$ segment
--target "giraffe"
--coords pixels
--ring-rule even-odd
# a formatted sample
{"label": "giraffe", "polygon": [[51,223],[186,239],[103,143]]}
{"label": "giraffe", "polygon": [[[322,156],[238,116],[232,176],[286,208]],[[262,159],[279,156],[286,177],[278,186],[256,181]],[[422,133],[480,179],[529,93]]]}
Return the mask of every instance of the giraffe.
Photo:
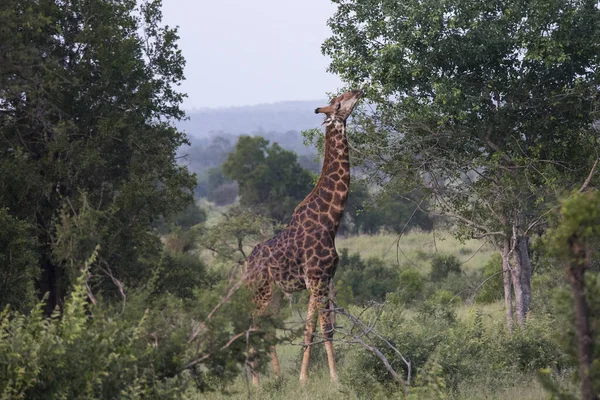
{"label": "giraffe", "polygon": [[[338,382],[338,376],[334,360],[332,315],[326,311],[326,304],[329,294],[330,283],[333,278],[339,259],[335,246],[335,236],[345,208],[348,196],[350,179],[349,148],[345,132],[346,121],[362,94],[361,90],[353,90],[333,99],[328,106],[315,109],[315,113],[324,113],[326,126],[324,159],[321,174],[315,187],[296,208],[287,227],[268,240],[256,246],[246,260],[243,275],[243,279],[246,285],[254,294],[254,301],[257,307],[256,316],[264,314],[271,305],[277,313],[281,299],[281,292],[288,294],[309,289],[310,297],[304,334],[305,347],[300,376],[300,383],[307,383],[309,361],[312,339],[316,326],[316,320],[318,315],[327,353],[331,382]],[[279,377],[280,369],[275,346],[271,346],[270,352],[274,373]],[[250,363],[254,385],[259,383],[256,361]]]}

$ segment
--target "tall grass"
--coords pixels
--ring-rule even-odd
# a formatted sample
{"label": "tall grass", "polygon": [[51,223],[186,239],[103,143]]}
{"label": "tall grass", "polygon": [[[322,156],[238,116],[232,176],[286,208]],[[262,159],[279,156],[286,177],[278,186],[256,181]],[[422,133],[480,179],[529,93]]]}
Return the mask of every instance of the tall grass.
{"label": "tall grass", "polygon": [[336,249],[347,248],[350,253],[358,252],[363,259],[374,257],[381,258],[389,264],[405,268],[414,267],[427,274],[430,269],[430,259],[435,253],[450,254],[454,255],[463,262],[462,269],[467,273],[479,270],[496,250],[487,242],[480,240],[469,240],[462,243],[446,231],[422,232],[413,230],[402,236],[391,234],[364,235],[336,238]]}

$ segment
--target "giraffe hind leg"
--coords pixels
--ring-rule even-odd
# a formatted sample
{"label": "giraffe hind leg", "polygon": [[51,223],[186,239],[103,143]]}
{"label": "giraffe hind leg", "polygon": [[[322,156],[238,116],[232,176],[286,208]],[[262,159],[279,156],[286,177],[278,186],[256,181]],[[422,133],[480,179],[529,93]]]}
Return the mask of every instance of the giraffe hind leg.
{"label": "giraffe hind leg", "polygon": [[[256,294],[254,301],[257,305],[257,310],[254,315],[255,319],[260,316],[264,315],[268,312],[272,315],[277,315],[280,309],[281,301],[283,297],[283,293],[278,290],[274,291],[272,285],[266,285]],[[277,354],[275,345],[271,345],[269,353],[271,359],[274,375],[279,379],[281,375],[281,369]],[[254,359],[250,363],[250,367],[252,374],[252,381],[254,385],[259,385],[259,374],[258,372],[259,366],[255,349],[250,349]],[[275,331],[267,333],[266,338],[269,340],[276,340],[276,333]],[[255,328],[258,328],[255,321]]]}
{"label": "giraffe hind leg", "polygon": [[[263,315],[268,308],[272,298],[273,293],[271,285],[268,282],[258,289],[252,301],[256,304],[256,310],[253,314],[253,328],[258,329],[259,327],[256,321],[257,318]],[[256,349],[252,347],[249,352],[250,361],[248,363],[252,378],[252,382],[254,386],[258,386],[260,381],[259,376],[259,368],[258,355]]]}
{"label": "giraffe hind leg", "polygon": [[[280,365],[276,351],[276,345],[270,345],[270,355],[274,374],[277,378],[281,378],[281,370]],[[272,301],[271,306],[271,313],[276,316],[279,312],[281,304],[283,297],[283,293],[280,291],[275,291]],[[276,332],[273,332],[273,336],[270,339],[276,340]]]}
{"label": "giraffe hind leg", "polygon": [[304,344],[305,348],[304,350],[300,376],[300,381],[303,385],[307,382],[308,378],[308,369],[310,358],[310,354],[313,337],[316,325],[316,318],[317,304],[318,298],[311,292],[308,308],[304,333]]}

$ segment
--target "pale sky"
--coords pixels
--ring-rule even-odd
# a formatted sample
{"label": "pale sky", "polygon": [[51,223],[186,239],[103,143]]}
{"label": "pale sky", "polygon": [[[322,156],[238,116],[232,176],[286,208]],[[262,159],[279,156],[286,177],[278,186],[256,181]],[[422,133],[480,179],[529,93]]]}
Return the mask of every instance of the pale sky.
{"label": "pale sky", "polygon": [[311,100],[326,98],[326,92],[333,92],[341,86],[338,77],[325,71],[329,60],[321,54],[321,45],[330,33],[325,21],[335,12],[335,5],[327,0],[163,0],[163,22],[170,26],[179,25],[180,45],[187,62],[185,72],[186,79],[180,88],[189,95],[184,104],[184,109],[261,104],[289,100]]}

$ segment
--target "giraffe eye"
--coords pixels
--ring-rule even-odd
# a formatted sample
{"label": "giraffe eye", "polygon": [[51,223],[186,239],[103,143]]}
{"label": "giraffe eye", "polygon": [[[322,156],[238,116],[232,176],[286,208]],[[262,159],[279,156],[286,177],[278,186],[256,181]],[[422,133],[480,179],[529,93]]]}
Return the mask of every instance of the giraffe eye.
{"label": "giraffe eye", "polygon": [[338,103],[336,106],[336,111],[339,111],[341,107],[341,103]]}

